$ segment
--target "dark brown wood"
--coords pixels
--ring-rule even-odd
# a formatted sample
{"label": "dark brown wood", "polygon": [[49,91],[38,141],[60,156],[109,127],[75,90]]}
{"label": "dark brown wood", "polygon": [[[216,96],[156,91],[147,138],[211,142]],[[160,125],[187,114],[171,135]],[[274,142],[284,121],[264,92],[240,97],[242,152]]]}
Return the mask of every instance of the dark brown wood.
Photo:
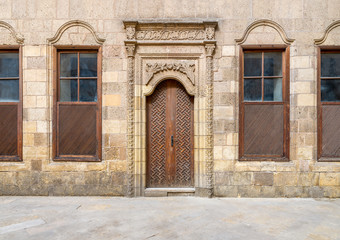
{"label": "dark brown wood", "polygon": [[147,98],[147,187],[189,187],[194,185],[193,143],[193,138],[194,134],[193,129],[193,97],[189,96],[182,85],[178,82],[173,80],[168,80],[159,84],[153,94]]}
{"label": "dark brown wood", "polygon": [[1,115],[0,122],[0,155],[5,156],[14,156],[18,155],[18,150],[17,143],[18,145],[17,132],[18,134],[17,129],[18,107],[15,103],[15,105],[0,105],[0,117]]}
{"label": "dark brown wood", "polygon": [[284,108],[283,105],[245,105],[244,116],[244,156],[252,156],[283,157],[283,116],[283,112]]}
{"label": "dark brown wood", "polygon": [[96,155],[97,142],[96,137],[96,105],[65,105],[59,104],[59,134],[58,138],[59,142],[59,155]]}
{"label": "dark brown wood", "polygon": [[[102,68],[101,59],[102,49],[98,46],[54,46],[53,69],[53,103],[53,159],[56,161],[100,161],[102,156],[102,150],[101,146],[102,138],[102,132],[101,115],[102,111],[101,106],[102,102],[101,95],[102,95],[101,88],[102,87],[101,80],[102,76],[101,72]],[[59,102],[60,94],[60,72],[59,65],[60,53],[78,53],[78,78],[71,78],[78,80],[78,102]],[[97,53],[97,77],[79,77],[79,53]],[[79,83],[80,79],[97,79],[97,102],[79,102]],[[73,125],[76,127],[84,130],[86,124],[90,124],[83,134],[79,135],[81,131],[69,127]],[[72,118],[61,112],[64,110],[70,114],[71,114]],[[74,118],[78,120],[78,124],[75,124]],[[76,143],[71,140],[77,139],[79,141]],[[74,134],[78,135],[78,139],[76,138]],[[71,108],[76,110],[72,111],[71,112]],[[84,121],[83,116],[87,119]],[[77,116],[72,116],[73,113]]]}
{"label": "dark brown wood", "polygon": [[[9,79],[19,79],[19,102],[0,102],[0,128],[5,126],[5,121],[11,121],[6,123],[8,125],[8,129],[4,129],[0,130],[0,135],[4,137],[0,141],[0,155],[0,161],[22,161],[22,137],[23,139],[22,122],[23,118],[22,117],[22,45],[18,45],[8,46],[0,46],[0,50],[2,53],[6,52],[19,53],[19,78],[6,78]],[[8,132],[11,128],[11,132],[6,133],[7,130]]]}
{"label": "dark brown wood", "polygon": [[317,76],[318,74],[317,83],[317,135],[317,155],[318,161],[323,162],[340,162],[340,144],[339,129],[340,123],[339,119],[340,113],[340,102],[321,102],[321,79],[339,79],[337,78],[329,77],[321,78],[321,53],[336,53],[340,54],[340,46],[321,46],[317,48]]}
{"label": "dark brown wood", "polygon": [[[289,161],[289,47],[285,45],[243,45],[240,49],[240,73],[239,96],[240,100],[239,113],[239,160],[250,161]],[[263,55],[265,51],[273,52],[274,51],[278,51],[282,52],[282,101],[275,101],[268,102],[264,101],[254,102],[244,102],[244,87],[243,83],[244,77],[244,52],[262,52],[262,67],[263,69]],[[266,123],[267,119],[252,119],[255,118],[260,118],[264,116],[257,116],[256,111],[250,111],[257,108],[268,116],[279,119],[279,123],[274,124],[275,130],[270,130],[264,127],[261,123],[272,124],[274,123]],[[274,140],[274,144],[267,144],[267,139],[260,136],[273,137],[276,135],[277,139]],[[265,77],[262,70],[262,87],[263,89],[263,80]],[[262,89],[262,100],[263,98],[264,90]],[[245,110],[250,110],[249,113]],[[253,125],[251,124],[257,124],[258,126]],[[270,114],[270,108],[272,112]]]}
{"label": "dark brown wood", "polygon": [[326,105],[322,106],[321,110],[322,112],[322,142],[321,157],[334,158],[340,158],[340,104],[338,105]]}

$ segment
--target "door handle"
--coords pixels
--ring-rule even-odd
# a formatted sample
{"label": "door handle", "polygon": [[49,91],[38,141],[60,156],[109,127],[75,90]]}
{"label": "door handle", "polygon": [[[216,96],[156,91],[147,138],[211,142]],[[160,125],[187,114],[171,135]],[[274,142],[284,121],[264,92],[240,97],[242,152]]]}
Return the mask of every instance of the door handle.
{"label": "door handle", "polygon": [[173,142],[174,142],[173,138],[173,134],[171,137],[171,145],[173,148]]}

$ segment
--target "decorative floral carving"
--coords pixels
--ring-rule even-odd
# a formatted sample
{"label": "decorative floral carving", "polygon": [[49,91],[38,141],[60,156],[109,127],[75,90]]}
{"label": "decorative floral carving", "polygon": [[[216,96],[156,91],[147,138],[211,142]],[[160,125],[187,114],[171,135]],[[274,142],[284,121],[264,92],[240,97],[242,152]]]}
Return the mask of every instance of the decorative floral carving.
{"label": "decorative floral carving", "polygon": [[207,27],[206,30],[206,39],[209,40],[213,40],[215,36],[215,28],[211,26],[209,27]]}
{"label": "decorative floral carving", "polygon": [[127,91],[128,113],[128,127],[127,131],[128,141],[127,152],[128,152],[127,156],[128,160],[128,185],[127,194],[130,198],[134,196],[134,153],[135,155],[134,148],[134,93],[134,71],[135,67],[134,64],[134,60],[135,44],[127,44],[126,48],[128,56],[128,84]]}
{"label": "decorative floral carving", "polygon": [[135,47],[135,45],[133,44],[128,44],[130,45],[126,45],[126,48],[128,57],[134,57]]}
{"label": "decorative floral carving", "polygon": [[132,40],[135,39],[135,34],[136,30],[135,32],[135,27],[131,26],[129,26],[126,28],[126,32],[127,38],[128,40]]}
{"label": "decorative floral carving", "polygon": [[179,63],[156,63],[152,64],[148,63],[146,65],[146,71],[148,75],[147,77],[147,81],[148,81],[152,78],[154,74],[165,71],[178,71],[182,73],[187,75],[188,79],[193,83],[196,81],[194,81],[195,75],[195,64]]}
{"label": "decorative floral carving", "polygon": [[147,31],[137,31],[136,35],[136,39],[139,40],[204,40],[205,38],[205,34],[204,30],[187,30],[171,31],[163,30],[155,31],[149,30]]}
{"label": "decorative floral carving", "polygon": [[208,194],[210,198],[213,194],[213,59],[212,55],[215,48],[215,44],[208,44],[205,46],[206,50],[206,108],[207,106],[206,115],[206,121],[207,125],[206,132],[207,137],[206,138],[206,164],[207,180],[207,184]]}

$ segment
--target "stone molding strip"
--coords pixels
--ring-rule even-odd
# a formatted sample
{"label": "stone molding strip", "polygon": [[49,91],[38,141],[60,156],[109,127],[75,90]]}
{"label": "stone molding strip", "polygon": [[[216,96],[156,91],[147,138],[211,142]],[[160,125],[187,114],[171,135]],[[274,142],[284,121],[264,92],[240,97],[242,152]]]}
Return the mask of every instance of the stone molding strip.
{"label": "stone molding strip", "polygon": [[76,27],[77,26],[85,28],[90,31],[94,38],[97,43],[101,45],[105,42],[105,39],[99,37],[96,33],[93,27],[88,23],[84,21],[78,20],[72,20],[67,22],[60,27],[52,38],[48,38],[47,40],[49,44],[53,44],[59,41],[64,32],[68,29],[72,27]]}
{"label": "stone molding strip", "polygon": [[318,39],[314,39],[315,46],[316,45],[320,45],[325,42],[330,32],[337,27],[339,27],[340,25],[340,20],[338,20],[334,22],[327,27],[325,31],[323,36],[322,37]]}
{"label": "stone molding strip", "polygon": [[15,40],[18,44],[22,44],[24,43],[24,39],[21,35],[17,33],[11,25],[3,21],[0,21],[0,27],[6,28],[6,29],[10,31],[11,35],[13,36]]}
{"label": "stone molding strip", "polygon": [[288,38],[288,37],[284,30],[282,26],[275,22],[271,20],[265,19],[260,19],[262,20],[258,20],[250,24],[246,29],[242,37],[238,39],[235,39],[236,43],[239,44],[243,44],[247,39],[247,38],[251,31],[258,27],[263,26],[267,26],[271,27],[276,30],[279,34],[284,43],[289,45],[295,41],[295,39]]}

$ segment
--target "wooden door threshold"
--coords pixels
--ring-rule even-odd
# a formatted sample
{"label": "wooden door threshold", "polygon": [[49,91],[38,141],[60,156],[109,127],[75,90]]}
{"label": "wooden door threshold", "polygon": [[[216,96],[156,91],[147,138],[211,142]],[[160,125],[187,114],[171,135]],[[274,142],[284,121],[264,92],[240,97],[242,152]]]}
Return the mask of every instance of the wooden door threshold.
{"label": "wooden door threshold", "polygon": [[195,194],[195,188],[146,188],[144,194],[145,197],[159,197],[178,196],[194,196]]}

